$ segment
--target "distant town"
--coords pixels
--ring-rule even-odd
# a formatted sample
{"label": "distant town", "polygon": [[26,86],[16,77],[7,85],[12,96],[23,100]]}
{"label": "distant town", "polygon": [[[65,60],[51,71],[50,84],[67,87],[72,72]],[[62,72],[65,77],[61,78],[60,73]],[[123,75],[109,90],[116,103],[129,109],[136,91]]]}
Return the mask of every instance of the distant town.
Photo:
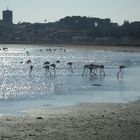
{"label": "distant town", "polygon": [[11,11],[7,9],[2,12],[3,13],[2,17],[4,18],[0,21],[0,43],[27,43],[39,44],[43,43],[54,44],[77,44],[98,45],[132,45],[139,46],[140,44],[140,21],[136,21],[132,22],[126,21],[121,25],[117,23],[113,23],[109,18],[103,19],[95,17],[68,16],[59,20],[59,21],[48,23],[46,23],[46,19],[44,23],[40,23],[20,22],[18,24],[14,24],[13,21],[13,11]]}

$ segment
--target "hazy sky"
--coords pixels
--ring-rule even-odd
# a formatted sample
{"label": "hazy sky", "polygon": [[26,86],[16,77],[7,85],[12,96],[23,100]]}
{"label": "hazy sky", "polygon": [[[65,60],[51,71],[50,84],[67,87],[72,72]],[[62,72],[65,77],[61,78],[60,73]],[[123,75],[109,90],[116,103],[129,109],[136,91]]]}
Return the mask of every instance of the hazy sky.
{"label": "hazy sky", "polygon": [[22,21],[35,22],[43,22],[46,18],[48,22],[53,21],[59,20],[59,19],[64,17],[67,16],[77,15],[95,17],[105,18],[109,18],[114,22],[118,22],[119,24],[123,23],[124,20],[135,21],[140,21],[140,0],[0,0],[0,15],[2,15],[2,10],[6,9],[8,5],[9,9],[14,11],[14,23],[16,23],[19,21],[24,22]]}

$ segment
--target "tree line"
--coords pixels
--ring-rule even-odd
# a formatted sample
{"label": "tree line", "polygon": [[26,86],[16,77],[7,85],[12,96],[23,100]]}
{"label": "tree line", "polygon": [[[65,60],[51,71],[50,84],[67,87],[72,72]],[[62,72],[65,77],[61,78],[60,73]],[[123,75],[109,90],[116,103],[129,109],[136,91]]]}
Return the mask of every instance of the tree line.
{"label": "tree line", "polygon": [[121,25],[117,23],[112,22],[109,18],[104,19],[91,17],[72,16],[72,17],[68,16],[64,18],[63,18],[58,21],[50,23],[30,23],[26,22],[10,25],[9,26],[5,25],[0,25],[0,42],[9,42],[38,43],[78,43],[76,44],[85,43],[100,43],[108,43],[129,44],[140,44],[140,21],[136,21],[132,22],[126,21]]}

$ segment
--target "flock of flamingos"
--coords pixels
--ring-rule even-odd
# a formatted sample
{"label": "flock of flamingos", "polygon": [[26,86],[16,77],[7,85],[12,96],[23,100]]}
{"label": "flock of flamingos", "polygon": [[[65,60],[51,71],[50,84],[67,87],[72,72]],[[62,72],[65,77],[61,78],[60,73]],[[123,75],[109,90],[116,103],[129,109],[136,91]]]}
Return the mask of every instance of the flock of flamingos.
{"label": "flock of flamingos", "polygon": [[[83,66],[82,78],[84,75],[86,70],[89,70],[89,75],[92,76],[96,77],[98,72],[99,73],[101,74],[99,75],[103,75],[105,77],[104,65],[99,65],[91,63],[89,64],[87,64]],[[52,73],[52,70],[55,75],[56,73],[56,67],[58,63],[61,63],[60,60],[57,60],[55,65],[55,63],[52,64],[48,61],[44,62],[43,67],[46,71],[46,72],[50,74],[51,77]],[[117,78],[118,78],[123,75],[124,71],[123,73],[123,69],[126,67],[124,65],[120,65],[119,68],[119,70],[117,74]],[[30,59],[25,62],[28,64],[30,64],[30,69],[29,73],[31,73],[34,67],[33,68],[32,61]],[[73,64],[72,62],[68,62],[66,63],[68,67],[71,71],[73,74]],[[7,48],[2,48],[1,50],[7,51],[9,49]],[[46,49],[46,51],[50,51],[51,53],[52,49]],[[26,54],[28,55],[31,53],[28,51],[26,51]],[[64,49],[60,49],[63,50],[65,52],[67,51]],[[56,49],[53,49],[53,51],[56,51]],[[42,49],[39,50],[42,51]],[[19,62],[22,63],[24,62]]]}

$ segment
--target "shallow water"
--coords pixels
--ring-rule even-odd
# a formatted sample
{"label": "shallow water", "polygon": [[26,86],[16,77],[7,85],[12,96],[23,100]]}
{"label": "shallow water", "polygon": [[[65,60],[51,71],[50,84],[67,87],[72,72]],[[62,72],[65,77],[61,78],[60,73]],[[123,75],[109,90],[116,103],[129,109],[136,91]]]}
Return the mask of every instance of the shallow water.
{"label": "shallow water", "polygon": [[[127,102],[134,101],[140,98],[140,88],[139,84],[140,80],[140,53],[138,52],[107,51],[97,51],[70,48],[54,47],[34,45],[0,45],[0,48],[6,47],[9,49],[6,51],[0,50],[0,113],[17,113],[23,110],[31,108],[40,108],[51,107],[66,106],[78,104],[84,102],[102,102],[123,103]],[[94,63],[106,66],[105,69],[106,77],[98,75],[97,77],[90,77],[87,69],[85,72],[84,77],[82,77],[83,68],[84,64]],[[52,76],[43,68],[43,64],[46,60],[56,64],[56,76],[52,70]],[[124,74],[121,78],[117,79],[117,74],[119,65],[125,65],[126,69],[124,70]],[[73,74],[67,64],[69,61],[73,62]],[[30,69],[30,65],[34,65],[33,71],[29,73]],[[26,64],[26,61],[30,59],[33,62],[30,64]],[[93,84],[99,84],[102,86],[93,86]],[[59,64],[56,63],[57,60],[61,60]],[[51,51],[47,50],[47,49],[51,48]],[[26,53],[28,50],[29,54]]]}

